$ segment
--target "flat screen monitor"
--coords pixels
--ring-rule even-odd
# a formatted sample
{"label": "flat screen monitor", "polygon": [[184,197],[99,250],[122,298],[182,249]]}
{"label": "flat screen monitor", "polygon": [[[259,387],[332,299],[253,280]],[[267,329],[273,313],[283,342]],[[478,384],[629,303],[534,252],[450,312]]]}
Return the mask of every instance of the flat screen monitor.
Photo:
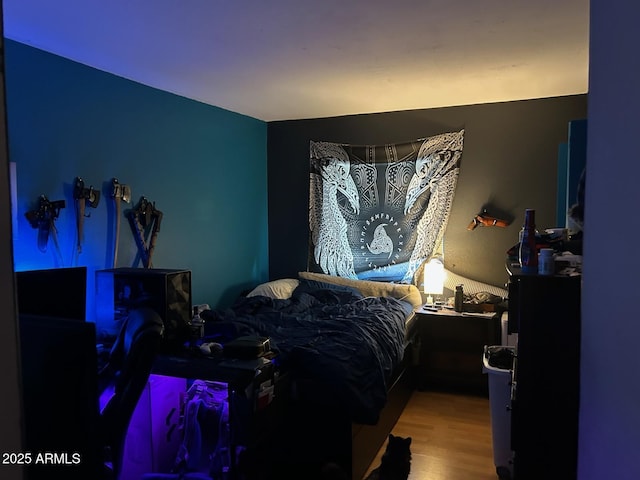
{"label": "flat screen monitor", "polygon": [[85,321],[86,319],[87,267],[66,267],[53,269],[29,270],[15,272],[18,307],[18,313],[26,315],[34,315]]}

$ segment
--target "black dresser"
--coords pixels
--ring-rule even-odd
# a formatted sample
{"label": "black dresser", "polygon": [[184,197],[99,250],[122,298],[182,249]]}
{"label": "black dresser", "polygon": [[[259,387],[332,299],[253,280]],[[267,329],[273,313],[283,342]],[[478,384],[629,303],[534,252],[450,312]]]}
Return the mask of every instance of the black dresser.
{"label": "black dresser", "polygon": [[558,276],[522,275],[514,268],[509,283],[509,333],[518,333],[517,353],[514,363],[512,394],[511,442],[514,453],[514,476],[516,480],[541,479],[539,478],[569,480],[577,478],[578,427],[580,362],[580,316],[581,276]]}

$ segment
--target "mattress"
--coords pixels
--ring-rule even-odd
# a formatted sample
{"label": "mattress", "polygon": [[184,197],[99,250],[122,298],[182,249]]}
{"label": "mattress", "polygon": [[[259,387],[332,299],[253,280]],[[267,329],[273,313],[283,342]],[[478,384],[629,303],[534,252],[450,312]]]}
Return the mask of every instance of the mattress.
{"label": "mattress", "polygon": [[421,293],[417,287],[412,285],[351,279],[310,272],[299,272],[299,278],[284,278],[262,283],[247,294],[248,297],[260,295],[276,299],[289,299],[294,291],[300,284],[301,279],[333,285],[338,288],[355,289],[365,296],[389,296],[401,300],[405,313],[405,346],[417,334],[417,325],[415,309],[423,304]]}
{"label": "mattress", "polygon": [[350,286],[332,284],[315,280],[301,279],[297,282],[282,281],[260,286],[235,301],[230,307],[212,312],[212,321],[205,321],[205,337],[223,345],[241,336],[257,336],[269,338],[271,349],[278,354],[278,363],[282,371],[289,373],[300,397],[311,398],[326,405],[339,404],[355,423],[376,424],[380,411],[386,403],[388,380],[407,359],[405,353],[411,341],[406,335],[408,322],[410,336],[414,333],[413,304],[392,295],[382,296],[366,295]]}

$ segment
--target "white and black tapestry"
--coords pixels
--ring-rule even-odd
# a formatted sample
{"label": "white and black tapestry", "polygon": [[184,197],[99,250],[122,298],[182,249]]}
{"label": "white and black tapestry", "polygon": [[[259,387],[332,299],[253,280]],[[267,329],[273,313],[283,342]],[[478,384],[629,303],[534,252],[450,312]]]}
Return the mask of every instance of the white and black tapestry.
{"label": "white and black tapestry", "polygon": [[373,145],[351,145],[312,141],[310,145],[310,201],[309,214],[310,236],[309,270],[345,277],[406,283],[414,283],[414,275],[426,259],[432,256],[441,243],[448,219],[456,187],[463,147],[464,130],[437,135],[401,144]]}

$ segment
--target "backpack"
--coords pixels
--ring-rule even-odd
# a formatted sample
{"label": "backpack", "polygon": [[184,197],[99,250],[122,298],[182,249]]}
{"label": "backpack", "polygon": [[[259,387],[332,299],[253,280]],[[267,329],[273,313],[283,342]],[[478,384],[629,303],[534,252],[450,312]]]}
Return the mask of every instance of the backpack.
{"label": "backpack", "polygon": [[186,393],[184,405],[184,412],[182,421],[183,439],[177,453],[174,471],[183,473],[194,472],[206,473],[214,480],[220,479],[228,473],[231,464],[230,447],[228,388],[227,384],[213,381],[195,380]]}

